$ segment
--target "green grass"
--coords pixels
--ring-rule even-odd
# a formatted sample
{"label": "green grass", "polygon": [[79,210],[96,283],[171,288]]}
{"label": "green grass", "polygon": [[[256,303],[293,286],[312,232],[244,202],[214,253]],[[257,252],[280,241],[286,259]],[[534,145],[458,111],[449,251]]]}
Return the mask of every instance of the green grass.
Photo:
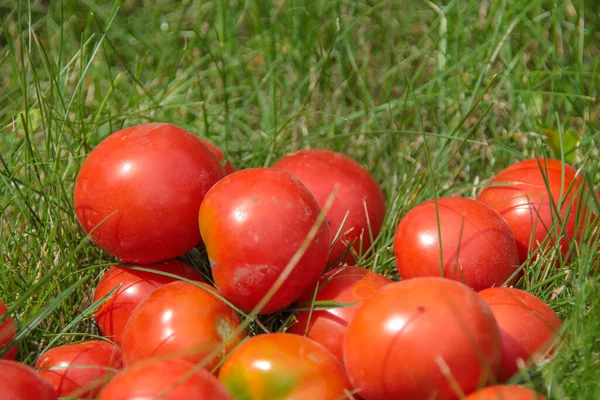
{"label": "green grass", "polygon": [[[489,177],[519,159],[545,156],[559,158],[573,155],[567,133],[560,145],[551,146],[542,129],[563,133],[573,129],[581,137],[573,164],[581,169],[592,188],[599,189],[600,108],[597,99],[600,87],[600,18],[594,1],[447,1],[445,5],[421,1],[312,0],[264,1],[17,1],[0,1],[0,163],[0,296],[8,305],[19,326],[19,359],[32,364],[45,347],[96,336],[91,296],[100,273],[115,260],[86,241],[74,215],[72,200],[74,178],[87,153],[107,135],[124,127],[148,121],[172,122],[217,143],[240,168],[272,165],[280,156],[299,148],[318,147],[341,151],[362,163],[382,183],[388,206],[388,215],[374,255],[360,264],[394,277],[393,234],[399,218],[417,203],[439,196],[456,195],[474,197]],[[563,348],[552,361],[517,378],[555,399],[596,399],[600,390],[600,291],[599,233],[587,228],[587,238],[575,252],[572,261],[546,273],[540,272],[553,258],[552,249],[531,264],[521,285],[550,303],[565,321]],[[267,328],[280,326],[284,314],[262,319]],[[206,271],[201,252],[189,258]],[[589,200],[598,208],[598,197]]]}

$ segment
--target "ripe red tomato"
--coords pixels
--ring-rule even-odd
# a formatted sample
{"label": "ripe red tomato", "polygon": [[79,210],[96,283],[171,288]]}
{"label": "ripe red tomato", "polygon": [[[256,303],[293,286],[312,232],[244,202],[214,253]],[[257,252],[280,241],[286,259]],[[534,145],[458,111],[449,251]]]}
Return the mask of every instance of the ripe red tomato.
{"label": "ripe red tomato", "polygon": [[179,359],[164,359],[162,360],[149,360],[137,363],[126,368],[112,379],[101,393],[99,400],[130,400],[134,399],[141,400],[157,399],[166,400],[234,400],[216,378],[209,373],[186,361]]}
{"label": "ripe red tomato", "polygon": [[[460,281],[477,290],[502,285],[518,270],[519,262],[515,241],[510,228],[499,213],[488,206],[475,200],[455,197],[438,198],[437,205],[433,200],[427,201],[410,210],[400,222],[395,233],[394,248],[398,270],[403,279],[441,275],[440,261],[442,261],[444,277]],[[440,246],[443,250],[440,258]]]}
{"label": "ripe red tomato", "polygon": [[[377,290],[387,284],[393,282],[389,278],[366,269],[354,266],[346,266],[330,270],[320,278],[315,301],[332,301],[338,303],[360,303],[370,296]],[[343,357],[342,343],[349,322],[355,313],[357,306],[334,307],[324,310],[300,311],[297,317],[297,322],[290,326],[287,332],[306,336],[323,345],[341,362]],[[305,307],[309,307],[314,295],[314,290],[309,290],[299,301],[300,306],[303,302]]]}
{"label": "ripe red tomato", "polygon": [[546,398],[523,386],[511,385],[499,385],[487,387],[471,394],[462,400],[546,400]]}
{"label": "ripe red tomato", "polygon": [[381,189],[374,177],[358,163],[342,154],[326,150],[304,150],[285,156],[273,166],[292,173],[302,181],[314,196],[319,206],[323,207],[334,189],[339,185],[337,195],[327,215],[332,240],[336,237],[342,223],[341,236],[334,244],[329,255],[328,264],[344,262],[351,263],[355,261],[351,253],[344,255],[350,243],[358,255],[364,254],[371,245],[370,229],[374,239],[378,236],[382,226],[385,214],[385,200]]}
{"label": "ripe red tomato", "polygon": [[558,339],[558,333],[562,326],[562,322],[553,310],[541,300],[532,294],[515,288],[491,288],[478,293],[492,311],[498,324],[502,338],[502,359],[500,379],[505,381],[518,372],[518,360],[529,362],[536,362],[544,360]]}
{"label": "ripe red tomato", "polygon": [[[272,286],[301,246],[314,226],[321,211],[313,196],[297,178],[285,171],[272,168],[253,168],[239,171],[225,177],[208,192],[201,206],[199,214],[200,229],[212,267],[213,276],[216,285],[223,296],[244,311],[252,310]],[[261,313],[271,313],[282,309],[297,300],[316,283],[324,269],[329,251],[330,235],[327,223],[319,225],[316,235],[281,287],[262,309]]]}
{"label": "ripe red tomato", "polygon": [[[224,156],[224,152],[218,147],[214,144],[208,140],[203,138],[199,138],[215,155],[221,161],[223,160]],[[232,173],[236,171],[233,165],[229,159],[228,159],[225,164],[224,168],[227,175]]]}
{"label": "ripe red tomato", "polygon": [[58,395],[50,383],[29,366],[10,360],[6,360],[0,359],[0,394],[2,399],[19,400],[58,400]]}
{"label": "ripe red tomato", "polygon": [[[118,345],[122,345],[122,337],[125,326],[131,314],[137,305],[159,287],[176,280],[175,278],[155,273],[140,271],[120,266],[114,266],[107,270],[97,286],[94,296],[94,301],[97,301],[116,287],[121,285],[98,309],[95,314],[95,318],[102,333]],[[170,273],[188,279],[203,282],[202,276],[191,267],[176,259],[173,259],[160,264],[144,265],[144,268]]]}
{"label": "ripe red tomato", "polygon": [[[214,296],[215,289],[204,283],[199,283],[200,287],[181,281],[174,281],[157,289],[138,305],[131,316],[123,334],[123,349],[125,365],[129,365],[139,360],[157,356],[178,356],[194,363],[205,363],[204,368],[211,370],[216,367],[224,356],[242,340],[244,333],[234,334],[241,324],[239,316],[226,304]],[[211,359],[207,357],[223,345],[225,346]]]}
{"label": "ripe red tomato", "polygon": [[457,384],[463,392],[469,393],[495,376],[499,369],[501,352],[500,334],[492,313],[480,297],[467,286],[452,280],[434,277],[407,280],[389,284],[381,288],[359,306],[348,326],[344,342],[344,362],[351,384],[365,400],[404,399],[458,399],[453,387]]}
{"label": "ripe red tomato", "polygon": [[350,393],[351,389],[342,366],[324,347],[308,338],[297,335],[281,333],[259,335],[248,339],[230,354],[223,365],[219,374],[219,380],[236,399],[256,400],[273,399],[308,399],[331,400],[344,398],[344,393]]}
{"label": "ripe red tomato", "polygon": [[[490,181],[490,186],[484,188],[477,199],[489,205],[499,212],[507,221],[514,233],[521,264],[530,256],[548,236],[551,244],[556,243],[559,236],[562,253],[567,254],[569,243],[574,239],[578,223],[578,205],[584,184],[583,176],[573,167],[554,159],[531,159],[519,162],[503,170]],[[586,215],[586,207],[582,205],[580,216]],[[559,207],[559,214],[555,212]]]}
{"label": "ripe red tomato", "polygon": [[200,240],[197,224],[197,212],[204,196],[210,187],[226,174],[217,158],[197,137],[178,127],[169,124],[151,123],[136,126],[116,132],[101,142],[89,155],[82,166],[75,184],[74,201],[77,217],[84,230],[99,247],[126,262],[145,264],[160,262],[181,255],[193,248]]}
{"label": "ripe red tomato", "polygon": [[[7,308],[5,304],[0,300],[0,351],[4,350],[4,348],[9,342],[15,338],[16,334],[16,326],[12,318],[7,313]],[[2,358],[11,360],[15,359],[17,352],[17,345],[13,345],[10,349],[7,349]]]}
{"label": "ripe red tomato", "polygon": [[39,358],[35,365],[40,375],[47,379],[57,391],[59,397],[75,397],[85,399],[95,399],[102,388],[122,366],[122,357],[121,350],[109,342],[97,340],[91,340],[86,342],[64,345],[50,349]]}

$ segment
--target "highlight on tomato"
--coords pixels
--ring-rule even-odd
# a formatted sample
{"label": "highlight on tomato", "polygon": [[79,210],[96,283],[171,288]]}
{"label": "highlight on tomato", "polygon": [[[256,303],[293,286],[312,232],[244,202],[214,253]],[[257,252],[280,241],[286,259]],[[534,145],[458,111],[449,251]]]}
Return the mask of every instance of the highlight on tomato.
{"label": "highlight on tomato", "polygon": [[59,397],[72,397],[84,399],[95,399],[102,388],[117,372],[122,366],[122,354],[120,349],[111,343],[99,340],[91,340],[87,341],[55,347],[42,354],[35,364],[38,373],[46,379],[56,390]]}
{"label": "highlight on tomato", "polygon": [[145,264],[156,263],[182,255],[198,244],[201,240],[197,224],[197,213],[205,194],[226,173],[218,159],[208,147],[197,137],[183,129],[173,125],[160,123],[149,123],[127,128],[112,134],[93,149],[83,163],[76,179],[74,191],[74,204],[77,218],[83,229],[100,248],[128,263]]}
{"label": "highlight on tomato", "polygon": [[[95,319],[103,335],[118,345],[122,345],[122,336],[127,322],[136,306],[158,288],[166,284],[177,280],[177,278],[156,273],[132,269],[125,266],[115,265],[108,269],[100,280],[94,294],[94,302],[99,300],[116,288],[117,288],[100,306],[95,313]],[[177,259],[173,259],[160,263],[141,266],[144,268],[167,273],[186,279],[202,282],[203,278],[201,274],[188,265]]]}
{"label": "highlight on tomato", "polygon": [[550,245],[559,244],[563,255],[567,254],[570,243],[577,239],[576,233],[581,227],[589,211],[582,200],[582,194],[588,190],[583,177],[574,167],[558,160],[538,158],[521,161],[503,170],[490,180],[489,185],[482,190],[477,199],[498,211],[505,219],[514,233],[521,263],[525,262],[542,244]]}
{"label": "highlight on tomato", "polygon": [[347,156],[333,151],[319,149],[303,150],[287,155],[274,164],[275,168],[283,169],[297,176],[313,195],[320,207],[324,207],[331,193],[337,188],[337,194],[332,206],[327,213],[327,217],[333,241],[340,234],[333,244],[328,260],[328,265],[334,264],[353,263],[370,248],[373,239],[377,238],[380,232],[385,215],[385,202],[383,193],[378,183],[370,173],[361,165]]}
{"label": "highlight on tomato", "polygon": [[[283,170],[272,168],[254,168],[238,171],[223,178],[206,195],[199,210],[199,223],[202,236],[211,265],[215,285],[223,296],[239,308],[247,312],[255,309],[289,264],[293,268],[276,292],[259,311],[264,314],[279,311],[296,301],[317,282],[325,267],[329,251],[330,233],[326,223],[318,224],[321,210],[315,199],[298,178]],[[297,260],[292,257],[302,255]]]}
{"label": "highlight on tomato", "polygon": [[[392,282],[389,278],[364,268],[353,266],[346,266],[332,269],[323,275],[314,289],[307,292],[298,302],[298,306],[308,309],[299,312],[294,323],[288,328],[287,332],[307,336],[324,346],[341,362],[343,358],[343,350],[342,346],[347,327],[359,304],[370,296],[378,289]],[[331,302],[345,305],[328,307],[324,309],[313,309],[311,305],[313,300],[317,302]]]}
{"label": "highlight on tomato", "polygon": [[182,281],[175,281],[158,288],[139,304],[132,314],[124,330],[122,346],[125,366],[144,359],[161,356],[170,357],[179,357],[195,364],[199,364],[209,371],[215,370],[222,358],[244,338],[245,332],[237,330],[241,324],[240,317],[233,309],[216,296],[216,289],[204,283],[193,284]]}
{"label": "highlight on tomato", "polygon": [[430,276],[441,276],[464,283],[477,291],[494,286],[501,286],[506,282],[515,283],[519,266],[518,252],[513,234],[508,224],[497,211],[478,201],[466,198],[447,197],[427,201],[411,209],[401,220],[396,230],[394,241],[394,250],[398,271],[403,279]]}
{"label": "highlight on tomato", "polygon": [[16,344],[12,346],[8,350],[6,347],[16,336],[16,326],[12,318],[7,312],[8,309],[4,303],[0,299],[0,354],[4,353],[1,358],[12,360],[16,358],[18,348]]}
{"label": "highlight on tomato", "polygon": [[276,399],[309,399],[330,400],[341,399],[352,391],[343,368],[337,359],[325,348],[311,339],[298,335],[283,333],[270,333],[252,337],[245,341],[228,356],[221,368],[218,379],[225,386],[235,399],[255,400]]}
{"label": "highlight on tomato", "polygon": [[556,313],[545,303],[540,299],[532,294],[519,289],[502,287],[483,290],[479,294],[484,301],[488,304],[498,324],[502,339],[502,358],[500,380],[505,381],[518,372],[520,362],[527,364],[543,362],[551,353],[559,338],[562,322]]}
{"label": "highlight on tomato", "polygon": [[121,400],[144,399],[179,400],[232,400],[232,398],[216,378],[207,371],[187,361],[180,359],[167,358],[169,359],[152,359],[139,362],[124,369],[111,380],[100,394],[99,400]]}
{"label": "highlight on tomato", "polygon": [[32,368],[24,364],[11,360],[0,359],[0,394],[2,399],[19,400],[58,400],[58,394],[52,385]]}
{"label": "highlight on tomato", "polygon": [[498,326],[488,306],[470,287],[452,280],[436,277],[425,277],[396,282],[384,286],[358,306],[353,319],[349,323],[344,341],[344,364],[351,383],[364,400],[404,399],[458,399],[461,393],[469,393],[495,379],[500,367],[501,341]]}

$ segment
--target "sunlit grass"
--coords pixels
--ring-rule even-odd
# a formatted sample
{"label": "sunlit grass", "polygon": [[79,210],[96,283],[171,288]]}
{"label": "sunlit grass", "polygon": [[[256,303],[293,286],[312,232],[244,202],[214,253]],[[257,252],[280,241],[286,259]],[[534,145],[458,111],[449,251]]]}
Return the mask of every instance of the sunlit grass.
{"label": "sunlit grass", "polygon": [[[380,181],[387,200],[387,216],[372,253],[358,263],[397,279],[392,246],[394,232],[400,217],[421,201],[448,195],[475,197],[488,178],[513,162],[535,156],[562,157],[549,146],[543,128],[565,133],[572,127],[581,137],[574,164],[596,191],[600,188],[598,101],[600,65],[600,22],[594,2],[500,1],[434,3],[423,1],[289,1],[285,2],[163,1],[154,2],[20,1],[0,4],[3,16],[0,40],[0,225],[0,294],[19,325],[19,359],[32,364],[45,347],[98,335],[92,316],[92,290],[102,270],[115,261],[87,241],[75,218],[72,201],[74,179],[86,154],[109,133],[141,122],[156,121],[175,123],[218,144],[239,168],[272,165],[280,156],[299,148],[320,147],[343,152],[363,164]],[[530,263],[520,285],[549,302],[565,321],[563,345],[553,361],[517,378],[558,399],[595,399],[600,388],[600,281],[598,277],[600,232],[587,226],[582,245],[572,249],[575,257],[560,267],[541,273],[558,255],[550,248]],[[281,329],[288,315],[283,313],[261,318],[262,325],[269,330]],[[202,251],[194,250],[187,260],[206,274],[210,271]],[[589,199],[598,208],[598,197]]]}

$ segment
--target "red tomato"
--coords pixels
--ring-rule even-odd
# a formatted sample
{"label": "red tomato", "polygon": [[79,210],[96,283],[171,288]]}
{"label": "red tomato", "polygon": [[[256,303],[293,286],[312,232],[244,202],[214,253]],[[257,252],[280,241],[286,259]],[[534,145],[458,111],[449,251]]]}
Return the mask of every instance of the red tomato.
{"label": "red tomato", "polygon": [[[455,197],[439,198],[436,204],[433,200],[427,201],[410,210],[400,222],[395,233],[394,248],[398,270],[403,279],[441,275],[440,261],[443,262],[443,276],[462,282],[476,290],[502,285],[518,270],[519,261],[515,241],[510,228],[499,213],[488,206],[475,200]],[[440,258],[440,246],[443,250]]]}
{"label": "red tomato", "polygon": [[[199,139],[214,153],[220,161],[222,161],[224,157],[224,153],[221,149],[211,142],[206,139],[202,138]],[[228,159],[225,164],[224,168],[227,175],[232,173],[236,171],[233,165],[229,159]]]}
{"label": "red tomato", "polygon": [[[502,214],[512,229],[516,240],[521,264],[530,256],[546,238],[553,244],[561,237],[560,244],[563,254],[567,254],[569,242],[574,239],[578,223],[578,205],[584,182],[583,176],[573,167],[554,159],[532,159],[519,162],[503,170],[490,181],[490,186],[484,188],[478,197],[479,201],[486,203]],[[582,216],[586,214],[584,205],[579,215]],[[558,216],[555,209],[560,208]]]}
{"label": "red tomato", "polygon": [[[389,278],[366,269],[354,266],[346,266],[333,269],[322,276],[319,282],[315,301],[331,301],[339,303],[360,303],[370,296],[378,289],[391,282]],[[357,306],[346,306],[342,307],[333,307],[326,310],[301,311],[297,317],[297,322],[288,329],[289,333],[304,335],[323,345],[341,362],[343,357],[342,345],[347,326],[356,311]],[[315,290],[309,290],[298,303],[304,303],[304,307],[310,307]]]}
{"label": "red tomato", "polygon": [[[157,289],[138,305],[132,314],[123,334],[123,349],[125,364],[129,365],[139,360],[156,356],[178,356],[194,363],[204,362],[206,369],[211,370],[217,366],[226,353],[238,344],[244,336],[242,332],[234,335],[241,323],[239,316],[230,307],[214,296],[215,289],[204,283],[199,283],[200,287],[181,281],[176,281],[165,285]],[[224,347],[212,359],[206,358],[220,347]]]}
{"label": "red tomato", "polygon": [[[315,199],[301,182],[290,173],[275,168],[256,168],[238,171],[224,178],[207,193],[199,212],[200,229],[212,267],[213,276],[216,285],[223,296],[244,311],[252,310],[272,286],[301,246],[316,222],[321,211]],[[283,309],[298,299],[317,282],[324,269],[329,251],[330,234],[327,223],[319,225],[316,235],[281,287],[262,309],[261,313],[270,313]]]}
{"label": "red tomato", "polygon": [[471,394],[462,400],[547,400],[544,396],[538,394],[529,389],[522,386],[512,385],[499,385],[487,387]]}
{"label": "red tomato", "polygon": [[[4,350],[4,348],[9,342],[15,338],[16,334],[16,326],[13,320],[10,315],[6,314],[7,308],[5,304],[0,300],[0,351]],[[17,344],[8,349],[1,358],[12,360],[14,360],[16,356],[17,352]]]}
{"label": "red tomato", "polygon": [[412,399],[458,399],[454,389],[458,385],[463,392],[469,393],[496,375],[500,367],[501,345],[498,327],[490,310],[477,294],[467,286],[452,280],[435,277],[428,277],[392,283],[381,288],[359,306],[348,326],[344,342],[344,361],[351,384],[365,400]]}
{"label": "red tomato", "polygon": [[382,226],[385,214],[385,202],[381,188],[371,174],[355,161],[341,154],[325,150],[304,150],[285,156],[273,166],[287,171],[297,176],[306,186],[314,196],[320,206],[323,207],[334,189],[339,185],[337,195],[334,202],[327,215],[332,241],[336,236],[343,222],[341,236],[334,244],[329,255],[328,264],[344,262],[353,263],[355,259],[349,251],[344,255],[350,243],[358,255],[365,253],[371,245],[370,229],[374,239],[378,236]]}
{"label": "red tomato", "polygon": [[310,339],[302,336],[282,333],[273,333],[255,336],[244,342],[230,354],[223,365],[219,374],[219,380],[236,399],[255,400],[281,399],[290,400],[313,399],[326,400],[343,399],[345,393],[351,393],[351,389],[342,366],[324,347]]}
{"label": "red tomato", "polygon": [[511,288],[491,288],[478,293],[491,309],[499,326],[502,338],[502,363],[500,379],[505,381],[519,371],[518,360],[523,360],[527,362],[544,360],[558,339],[558,332],[562,326],[562,321],[550,307],[537,297],[522,290]]}
{"label": "red tomato", "polygon": [[151,123],[136,126],[114,133],[99,144],[84,161],[75,184],[74,201],[77,217],[84,230],[99,247],[126,262],[145,264],[160,262],[181,255],[193,248],[200,240],[197,224],[197,212],[204,196],[210,187],[226,174],[217,158],[197,137],[182,129],[169,124]]}
{"label": "red tomato", "polygon": [[190,363],[179,359],[165,359],[161,360],[149,360],[137,363],[125,369],[113,378],[104,389],[98,400],[149,400],[153,399],[170,400],[232,400],[232,398],[214,376]]}
{"label": "red tomato", "polygon": [[2,399],[15,400],[58,400],[58,395],[52,385],[47,381],[33,369],[26,365],[10,360],[6,360],[0,359],[0,394]]}
{"label": "red tomato", "polygon": [[57,391],[59,397],[74,397],[86,399],[95,399],[101,389],[122,366],[122,354],[119,348],[108,342],[96,340],[91,340],[84,342],[60,346],[49,350],[40,357],[35,365],[40,375],[47,379]]}
{"label": "red tomato", "polygon": [[[137,305],[159,287],[176,280],[175,278],[150,272],[139,271],[120,266],[114,266],[107,270],[97,286],[93,301],[97,301],[116,287],[121,285],[101,306],[94,314],[99,327],[103,334],[108,337],[118,345],[121,345],[124,328],[131,314]],[[173,259],[160,264],[144,265],[144,268],[170,273],[190,280],[203,281],[202,275],[191,267],[176,259]]]}

